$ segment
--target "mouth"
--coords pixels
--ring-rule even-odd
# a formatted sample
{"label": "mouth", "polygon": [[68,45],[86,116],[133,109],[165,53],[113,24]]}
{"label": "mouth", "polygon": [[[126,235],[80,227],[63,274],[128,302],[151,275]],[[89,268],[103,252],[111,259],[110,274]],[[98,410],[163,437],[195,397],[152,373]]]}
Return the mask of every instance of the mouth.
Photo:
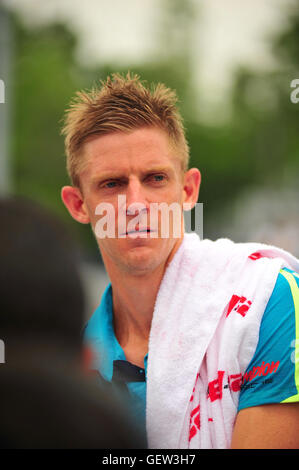
{"label": "mouth", "polygon": [[135,234],[144,233],[153,233],[158,231],[156,230],[154,230],[149,228],[145,228],[143,229],[133,230],[125,232],[121,234],[122,236],[125,235]]}

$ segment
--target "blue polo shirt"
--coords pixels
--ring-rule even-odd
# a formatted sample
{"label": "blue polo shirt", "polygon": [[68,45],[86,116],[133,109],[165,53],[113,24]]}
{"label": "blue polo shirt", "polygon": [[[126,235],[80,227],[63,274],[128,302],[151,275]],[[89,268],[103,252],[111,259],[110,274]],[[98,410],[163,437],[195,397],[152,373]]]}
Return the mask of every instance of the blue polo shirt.
{"label": "blue polo shirt", "polygon": [[[88,322],[84,331],[84,341],[87,346],[92,348],[94,355],[93,363],[90,365],[91,369],[99,371],[104,380],[120,385],[125,382],[130,395],[128,406],[132,405],[131,409],[133,416],[141,426],[145,428],[146,390],[146,384],[147,364],[148,354],[144,358],[144,368],[137,367],[129,363],[126,359],[124,352],[117,339],[114,333],[113,322],[112,287],[110,283],[106,288],[102,297],[101,302]],[[125,366],[130,367],[125,370]],[[125,373],[121,374],[122,370]]]}
{"label": "blue polo shirt", "polygon": [[[264,313],[260,328],[258,344],[254,355],[244,375],[240,392],[238,411],[244,408],[270,403],[292,402],[299,401],[299,274],[284,268],[279,274],[274,288]],[[109,283],[104,293],[100,304],[86,325],[84,333],[84,341],[94,351],[94,358],[90,368],[99,371],[103,378],[109,382],[123,383],[128,391],[132,414],[145,431],[147,354],[144,358],[144,369],[131,364],[127,361],[123,350],[118,342],[114,332],[113,323],[112,287]]]}

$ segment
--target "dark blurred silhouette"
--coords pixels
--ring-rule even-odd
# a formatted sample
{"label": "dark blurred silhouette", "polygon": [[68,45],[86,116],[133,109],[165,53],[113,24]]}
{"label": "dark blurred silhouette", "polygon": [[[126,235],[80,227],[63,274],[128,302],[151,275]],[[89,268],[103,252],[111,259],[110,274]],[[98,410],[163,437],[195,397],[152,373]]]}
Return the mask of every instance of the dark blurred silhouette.
{"label": "dark blurred silhouette", "polygon": [[0,252],[1,264],[0,275],[1,329],[8,329],[12,327],[22,332],[22,336],[44,334],[48,337],[54,336],[55,340],[62,339],[69,347],[77,348],[81,342],[80,333],[84,319],[84,296],[78,268],[78,256],[75,247],[63,226],[48,210],[28,200],[17,198],[12,198],[5,200],[0,200],[0,218],[1,222],[0,241]]}
{"label": "dark blurred silhouette", "polygon": [[144,448],[145,444],[126,411],[126,397],[99,376],[87,374],[83,367],[82,352],[82,333],[84,321],[84,293],[81,284],[76,248],[62,224],[49,211],[32,201],[14,197],[0,200],[0,218],[1,222],[0,241],[0,338],[5,344],[5,363],[0,364],[0,449],[38,448],[69,449]]}

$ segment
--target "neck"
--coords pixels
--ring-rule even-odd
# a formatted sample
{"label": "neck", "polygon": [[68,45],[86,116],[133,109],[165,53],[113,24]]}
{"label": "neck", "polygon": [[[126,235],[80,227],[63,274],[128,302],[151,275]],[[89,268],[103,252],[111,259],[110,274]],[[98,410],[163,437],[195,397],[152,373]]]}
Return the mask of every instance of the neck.
{"label": "neck", "polygon": [[114,331],[119,343],[123,348],[147,350],[148,341],[156,298],[166,269],[183,240],[179,240],[174,246],[166,260],[151,271],[141,275],[130,274],[120,270],[114,265],[106,265],[107,271],[112,284],[113,302]]}
{"label": "neck", "polygon": [[147,341],[149,336],[155,301],[158,293],[159,287],[163,277],[164,271],[164,266],[162,266],[150,275],[135,278],[127,276],[120,280],[119,277],[117,283],[113,281],[113,275],[111,279],[112,286],[117,285],[117,289],[113,289],[113,301],[114,321],[115,333],[121,345],[125,346],[133,338],[143,341]]}

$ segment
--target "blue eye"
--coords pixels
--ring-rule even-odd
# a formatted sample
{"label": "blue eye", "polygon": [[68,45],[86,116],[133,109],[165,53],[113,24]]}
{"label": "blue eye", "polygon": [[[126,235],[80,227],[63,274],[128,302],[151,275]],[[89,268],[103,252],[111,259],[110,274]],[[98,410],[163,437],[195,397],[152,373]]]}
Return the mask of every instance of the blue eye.
{"label": "blue eye", "polygon": [[107,185],[104,185],[108,188],[113,188],[115,187],[117,183],[115,181],[111,181],[105,184]]}
{"label": "blue eye", "polygon": [[163,181],[165,179],[164,175],[153,175],[153,176],[155,179],[155,181]]}

